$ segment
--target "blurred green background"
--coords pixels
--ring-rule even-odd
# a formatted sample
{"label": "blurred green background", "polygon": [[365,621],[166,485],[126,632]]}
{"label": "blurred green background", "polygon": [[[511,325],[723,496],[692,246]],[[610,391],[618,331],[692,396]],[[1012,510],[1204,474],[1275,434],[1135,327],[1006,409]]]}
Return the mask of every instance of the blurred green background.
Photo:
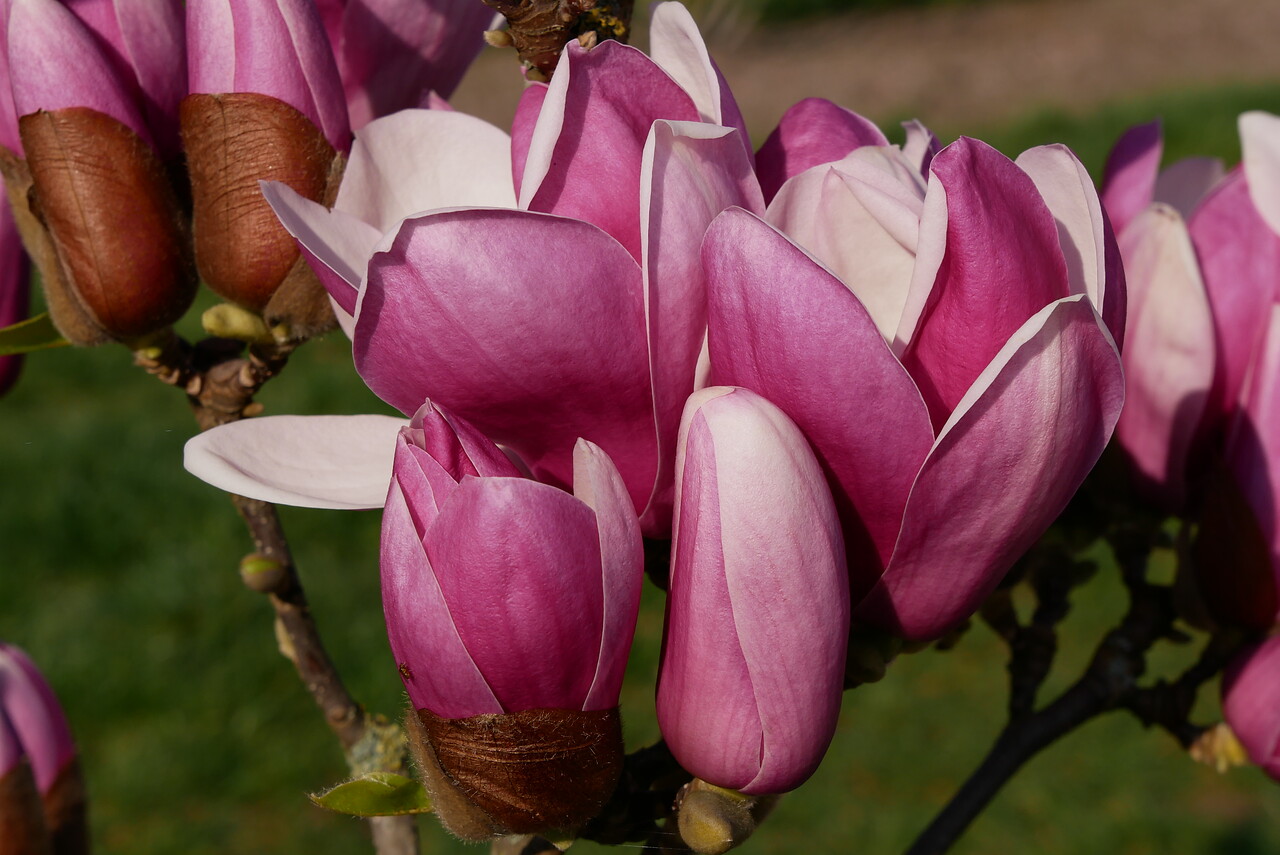
{"label": "blurred green background", "polygon": [[[18,389],[0,401],[0,637],[24,646],[44,669],[67,708],[88,772],[95,845],[100,852],[150,855],[234,853],[370,853],[363,823],[315,809],[303,795],[336,782],[346,774],[338,749],[289,664],[275,650],[269,605],[239,583],[235,565],[250,543],[228,500],[181,470],[181,446],[194,429],[181,395],[132,367],[122,348],[65,349],[32,356]],[[894,853],[904,848],[981,758],[1004,720],[1004,651],[990,631],[977,625],[951,653],[929,651],[897,660],[884,681],[847,694],[836,740],[818,775],[782,804],[743,852]],[[1193,763],[1161,732],[1146,732],[1126,715],[1114,714],[1086,726],[1030,763],[956,847],[958,853],[1194,853],[1242,855],[1280,851],[1280,790],[1252,768],[1221,775]],[[378,513],[282,510],[321,631],[351,690],[372,711],[397,715],[404,701],[382,628],[377,579]],[[1234,117],[1247,108],[1280,112],[1280,85],[1194,91],[1109,105],[1085,115],[1044,111],[1003,126],[937,128],[945,142],[960,133],[982,137],[1010,154],[1050,140],[1068,143],[1097,175],[1111,141],[1129,124],[1164,117],[1168,158],[1207,153],[1238,160]],[[355,377],[345,340],[336,335],[308,345],[261,397],[269,413],[389,412]],[[656,739],[651,696],[661,629],[661,597],[649,587],[622,706],[630,747]],[[1079,594],[1049,692],[1066,685],[1087,659],[1097,638],[1121,613],[1125,601],[1116,580],[1106,574]],[[464,851],[428,818],[422,824],[425,852]],[[1172,668],[1187,651],[1168,650],[1159,659]],[[1217,703],[1210,696],[1201,712],[1211,718]],[[903,116],[875,116],[887,126]]]}

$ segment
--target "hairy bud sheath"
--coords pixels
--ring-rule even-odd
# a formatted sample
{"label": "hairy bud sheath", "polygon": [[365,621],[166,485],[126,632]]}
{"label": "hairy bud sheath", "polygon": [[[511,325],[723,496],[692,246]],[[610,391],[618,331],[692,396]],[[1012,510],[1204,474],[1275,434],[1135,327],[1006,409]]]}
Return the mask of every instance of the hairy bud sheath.
{"label": "hairy bud sheath", "polygon": [[177,320],[191,304],[195,287],[182,217],[167,174],[157,155],[132,129],[116,119],[87,107],[72,107],[23,115],[19,123],[27,161],[6,158],[5,176],[26,245],[41,270],[55,325],[75,344],[96,344],[109,339],[128,339],[147,334]]}
{"label": "hairy bud sheath", "polygon": [[259,180],[280,181],[310,200],[332,206],[345,162],[316,126],[300,111],[274,97],[254,93],[190,94],[181,104],[180,119],[192,185],[195,255],[200,274],[210,288],[226,299],[263,314],[269,326],[282,322],[297,328],[294,333],[316,334],[334,323],[325,292],[303,261],[292,237],[281,226],[259,190]]}
{"label": "hairy bud sheath", "polygon": [[445,720],[422,708],[407,715],[410,744],[440,819],[447,829],[463,839],[484,840],[503,835],[577,829],[598,813],[613,793],[622,770],[623,744],[618,709],[595,711],[544,709]]}
{"label": "hairy bud sheath", "polygon": [[0,852],[4,855],[49,855],[52,850],[42,811],[40,795],[36,787],[30,764],[24,758],[6,770],[0,770]]}

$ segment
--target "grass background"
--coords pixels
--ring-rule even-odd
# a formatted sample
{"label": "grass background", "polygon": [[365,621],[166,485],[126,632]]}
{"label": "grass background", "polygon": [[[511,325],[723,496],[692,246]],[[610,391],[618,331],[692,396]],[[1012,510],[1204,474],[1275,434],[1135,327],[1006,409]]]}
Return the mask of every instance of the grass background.
{"label": "grass background", "polygon": [[[313,808],[303,796],[345,775],[338,749],[288,663],[275,652],[269,606],[239,583],[235,565],[250,544],[227,499],[180,470],[181,448],[193,427],[180,395],[131,367],[122,348],[66,349],[35,355],[18,389],[0,401],[0,637],[21,644],[41,664],[66,706],[88,771],[95,844],[99,852],[200,855],[219,853],[369,853],[362,823]],[[884,681],[847,694],[835,744],[815,778],[786,799],[744,852],[890,853],[902,850],[978,761],[1002,723],[1005,696],[1002,648],[989,631],[977,626],[951,653],[928,651],[898,660]],[[1188,761],[1169,738],[1117,714],[1091,723],[1029,764],[954,850],[960,853],[1217,853],[1239,855],[1280,851],[1280,791],[1253,768],[1222,775]],[[322,632],[353,693],[374,711],[397,714],[403,698],[381,625],[376,566],[378,514],[282,510]],[[1003,128],[938,128],[945,140],[969,132],[1011,153],[1044,141],[1068,142],[1097,174],[1111,140],[1129,124],[1163,115],[1170,157],[1202,153],[1238,159],[1234,117],[1244,109],[1280,110],[1280,86],[1185,93],[1108,107],[1089,115],[1041,113]],[[387,411],[354,376],[345,340],[333,336],[307,346],[262,397],[269,413],[345,413]],[[661,628],[661,598],[648,588],[623,704],[628,742],[634,747],[656,738],[651,695]],[[1064,632],[1064,652],[1049,688],[1062,688],[1086,660],[1093,642],[1123,609],[1123,594],[1108,573],[1082,592]],[[425,852],[463,852],[428,818],[422,823]]]}

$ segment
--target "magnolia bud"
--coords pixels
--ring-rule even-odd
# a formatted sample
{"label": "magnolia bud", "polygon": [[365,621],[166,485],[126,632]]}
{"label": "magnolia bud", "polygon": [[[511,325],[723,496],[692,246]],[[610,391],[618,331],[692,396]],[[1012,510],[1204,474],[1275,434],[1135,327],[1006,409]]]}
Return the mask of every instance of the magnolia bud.
{"label": "magnolia bud", "polygon": [[1261,644],[1246,650],[1224,671],[1222,683],[1222,704],[1224,717],[1248,755],[1249,759],[1271,777],[1280,781],[1280,636],[1273,636]]}

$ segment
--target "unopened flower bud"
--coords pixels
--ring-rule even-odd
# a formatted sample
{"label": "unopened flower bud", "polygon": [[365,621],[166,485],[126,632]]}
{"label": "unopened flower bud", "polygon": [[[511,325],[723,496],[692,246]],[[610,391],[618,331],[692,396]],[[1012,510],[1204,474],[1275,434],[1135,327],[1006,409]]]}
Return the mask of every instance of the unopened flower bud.
{"label": "unopened flower bud", "polygon": [[778,796],[752,796],[713,785],[695,778],[681,792],[677,806],[677,825],[681,839],[698,855],[721,855],[746,841],[777,802]]}
{"label": "unopened flower bud", "polygon": [[1223,674],[1223,716],[1251,760],[1272,778],[1280,782],[1280,636],[1273,636],[1266,641],[1241,653]]}

